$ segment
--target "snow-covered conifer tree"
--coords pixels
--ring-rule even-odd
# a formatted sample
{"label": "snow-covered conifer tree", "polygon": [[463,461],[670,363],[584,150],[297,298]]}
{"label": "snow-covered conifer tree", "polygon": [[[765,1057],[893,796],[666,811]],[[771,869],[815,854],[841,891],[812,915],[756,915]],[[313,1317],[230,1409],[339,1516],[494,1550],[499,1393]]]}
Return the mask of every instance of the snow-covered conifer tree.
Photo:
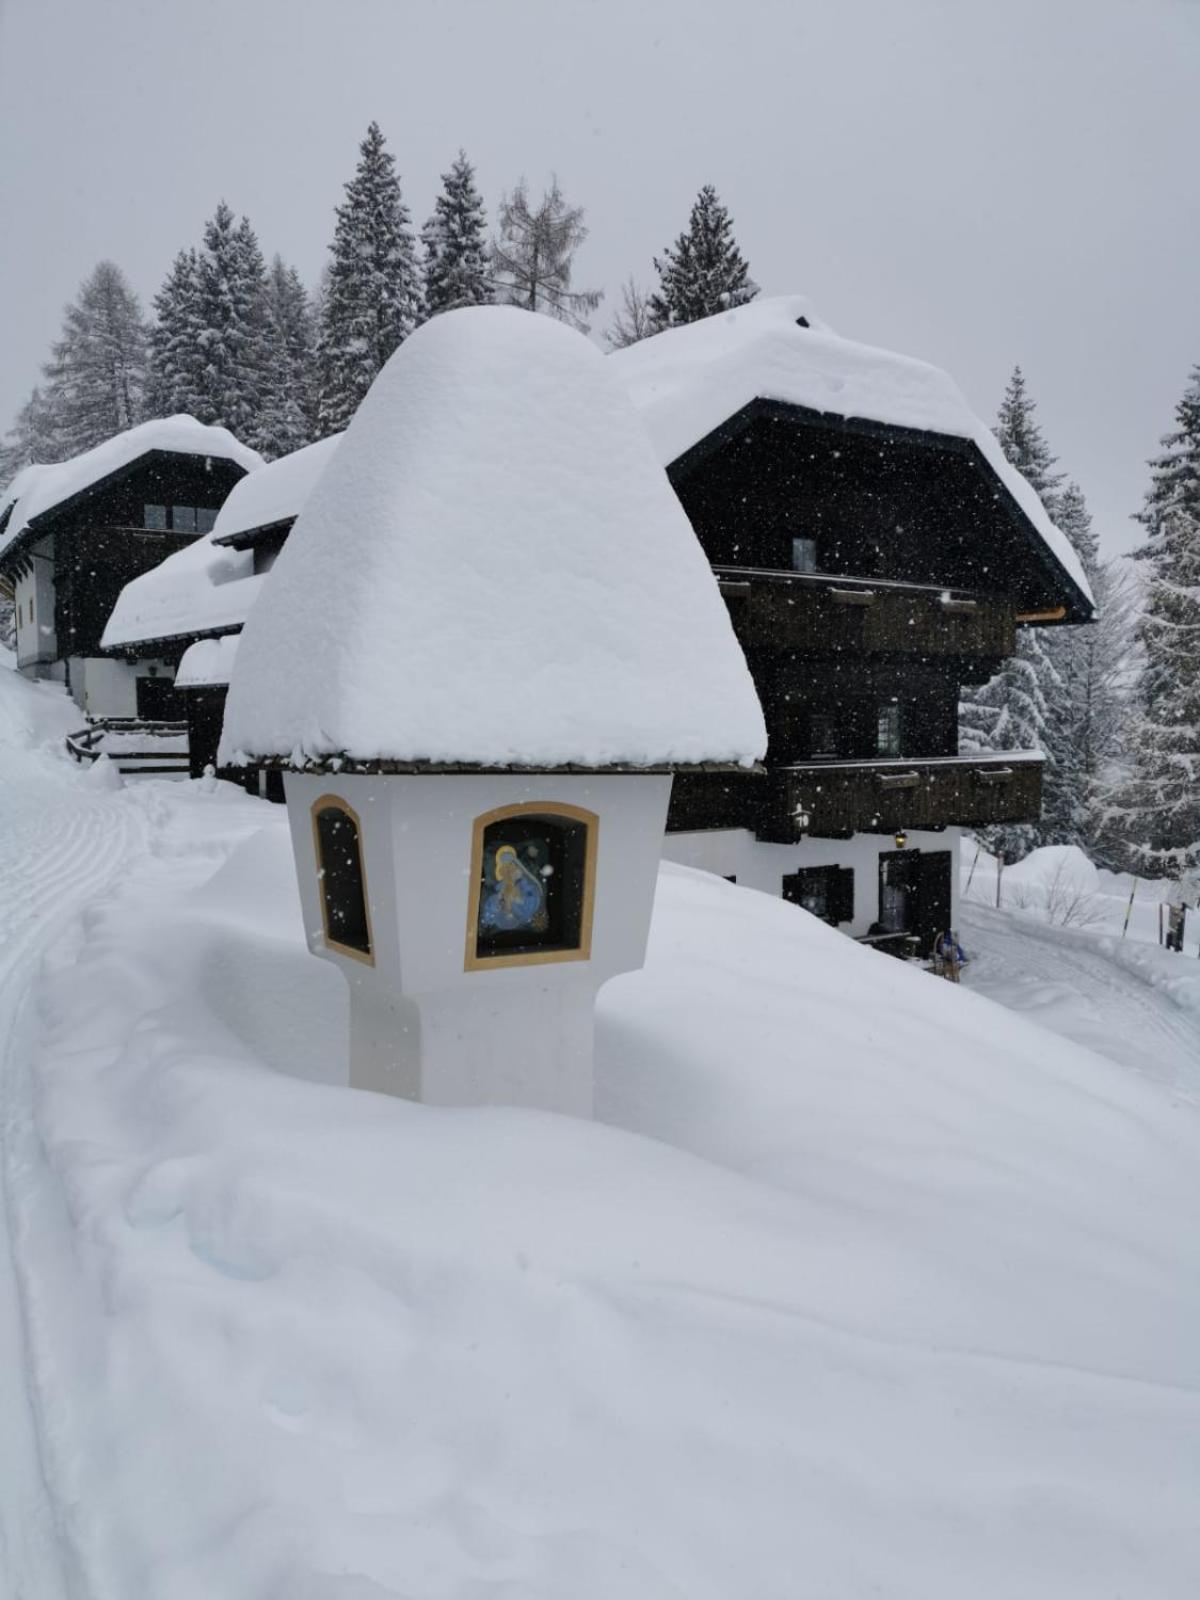
{"label": "snow-covered conifer tree", "polygon": [[256,447],[259,441],[269,360],[266,273],[258,240],[246,216],[236,224],[231,210],[223,200],[206,226],[198,277],[199,341],[204,363],[200,375],[200,421],[223,424],[244,442]]}
{"label": "snow-covered conifer tree", "polygon": [[511,194],[502,197],[499,213],[499,236],[491,245],[491,265],[493,286],[499,301],[556,317],[586,333],[589,327],[585,314],[596,309],[602,298],[602,291],[571,289],[575,253],[587,237],[583,207],[568,205],[555,175],[537,208],[530,208],[526,183],[523,177]]}
{"label": "snow-covered conifer tree", "polygon": [[442,191],[436,199],[434,211],[422,230],[425,274],[425,311],[428,317],[456,306],[487,304],[493,299],[490,283],[486,217],[482,198],[476,188],[473,167],[461,148],[449,170],[442,175]]}
{"label": "snow-covered conifer tree", "polygon": [[[1016,651],[986,685],[967,690],[960,705],[960,747],[964,752],[998,750],[1040,750],[1045,754],[1044,799],[1053,815],[1057,805],[1057,785],[1071,781],[1059,771],[1056,735],[1061,731],[1063,685],[1052,647],[1039,629],[1022,628]],[[1020,367],[1015,368],[999,411],[997,437],[1008,459],[1033,487],[1052,515],[1062,474],[1054,472],[1055,459],[1044,439]],[[1040,822],[986,831],[990,848],[1003,848],[1007,859],[1014,860],[1047,839]]]}
{"label": "snow-covered conifer tree", "polygon": [[1144,564],[1144,607],[1138,630],[1144,661],[1131,740],[1129,778],[1116,795],[1113,820],[1128,865],[1145,874],[1175,878],[1200,869],[1200,369],[1196,367],[1176,411],[1177,428],[1163,439],[1164,452],[1152,462],[1152,481],[1140,519],[1148,536],[1133,556]]}
{"label": "snow-covered conifer tree", "polygon": [[64,458],[59,432],[53,410],[42,390],[35,386],[28,399],[19,411],[11,429],[0,446],[0,487],[4,487],[25,465],[58,461]]}
{"label": "snow-covered conifer tree", "polygon": [[146,330],[138,301],[120,269],[111,261],[101,261],[82,284],[77,299],[65,309],[62,332],[45,367],[46,400],[55,420],[58,446],[64,456],[75,455],[132,426],[141,418],[146,362]]}
{"label": "snow-covered conifer tree", "polygon": [[687,228],[653,262],[660,279],[658,291],[650,296],[649,309],[656,329],[692,322],[751,301],[758,291],[734,237],[732,218],[711,184],[703,187],[693,205]]}
{"label": "snow-covered conifer tree", "polygon": [[345,185],[345,200],[338,208],[319,337],[321,433],[345,428],[383,364],[420,321],[424,301],[410,214],[404,203],[392,153],[388,151],[378,123],[372,122],[362,143],[355,176]]}
{"label": "snow-covered conifer tree", "polygon": [[262,411],[258,425],[259,448],[268,458],[290,453],[316,438],[315,335],[310,299],[294,267],[289,267],[276,254],[267,273],[266,292],[268,358],[265,376]]}
{"label": "snow-covered conifer tree", "polygon": [[147,416],[159,417],[185,413],[198,416],[204,407],[203,373],[204,355],[201,345],[200,278],[200,259],[195,247],[179,251],[164,283],[153,302],[156,319],[150,330],[148,375],[144,405]]}

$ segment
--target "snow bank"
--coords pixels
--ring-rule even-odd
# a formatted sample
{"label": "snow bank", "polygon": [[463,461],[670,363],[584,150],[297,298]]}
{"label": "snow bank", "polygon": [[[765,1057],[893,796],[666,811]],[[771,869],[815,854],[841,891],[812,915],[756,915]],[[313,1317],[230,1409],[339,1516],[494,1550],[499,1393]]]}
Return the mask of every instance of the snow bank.
{"label": "snow bank", "polygon": [[262,528],[270,527],[294,518],[303,507],[320,475],[332,458],[342,435],[334,434],[271,462],[248,474],[235,485],[219,511],[213,535],[215,541]]}
{"label": "snow bank", "polygon": [[[562,1600],[794,1600],[798,1592],[847,1600],[1092,1599],[1103,1593],[1191,1600],[1200,1548],[1196,1522],[1200,1285],[1197,1232],[1177,1225],[1200,1205],[1200,1118],[1194,1109],[968,994],[851,944],[795,908],[681,869],[664,869],[646,970],[614,981],[602,995],[597,1083],[608,1127],[526,1112],[433,1110],[344,1089],[345,989],[306,953],[284,820],[231,790],[219,807],[190,784],[157,799],[166,827],[117,895],[89,913],[86,941],[63,949],[39,995],[37,1135],[17,1167],[38,1395],[50,1423],[44,1460],[74,1564],[99,1600],[128,1596]],[[220,854],[228,859],[204,888],[184,890]]]}
{"label": "snow bank", "polygon": [[157,450],[232,460],[249,472],[262,465],[262,458],[222,427],[202,424],[186,414],[144,422],[61,464],[29,466],[16,476],[0,502],[0,519],[10,505],[13,511],[0,537],[0,555],[21,536],[39,515],[99,482],[151,450]]}
{"label": "snow bank", "polygon": [[842,339],[817,318],[803,296],[767,298],[639,342],[607,356],[644,417],[663,463],[667,466],[756,398],[775,400],[826,412],[945,434],[973,441],[1061,566],[1088,600],[1093,599],[1079,559],[1066,536],[1052,523],[1035,491],[1007,460],[993,434],[971,410],[963,394],[946,373],[921,361]]}
{"label": "snow bank", "polygon": [[101,638],[104,649],[209,633],[236,631],[242,627],[267,575],[253,573],[253,552],[232,550],[214,545],[215,528],[123,587]]}
{"label": "snow bank", "polygon": [[587,340],[551,320],[508,308],[475,308],[437,316],[403,344],[379,375],[299,517],[274,567],[267,601],[249,617],[226,712],[222,763],[258,756],[507,764],[752,762],[765,750],[765,732],[754,689],[712,573],[612,368]]}
{"label": "snow bank", "polygon": [[227,634],[218,638],[199,640],[188,647],[181,659],[175,679],[175,685],[179,690],[215,686],[223,686],[229,684],[241,634]]}
{"label": "snow bank", "polygon": [[1049,891],[1058,886],[1066,886],[1081,894],[1095,894],[1099,889],[1099,871],[1078,846],[1061,845],[1041,847],[1032,851],[1019,862],[1005,869],[1005,884],[1011,886],[1020,885],[1042,891]]}

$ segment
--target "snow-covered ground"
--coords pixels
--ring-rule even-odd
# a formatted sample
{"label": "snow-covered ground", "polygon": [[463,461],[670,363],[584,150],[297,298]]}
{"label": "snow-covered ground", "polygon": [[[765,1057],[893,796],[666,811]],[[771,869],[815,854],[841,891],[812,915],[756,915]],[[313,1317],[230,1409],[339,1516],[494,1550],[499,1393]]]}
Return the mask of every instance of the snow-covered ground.
{"label": "snow-covered ground", "polygon": [[345,1090],[341,977],[305,952],[282,815],[224,785],[140,782],[115,790],[56,753],[62,702],[0,670],[0,896],[5,907],[0,979],[7,1215],[17,1274],[0,1280],[0,1592],[27,1600],[251,1600],[798,1600],[1192,1599],[1200,1569],[1200,1243],[1200,1109],[1181,1092],[919,971],[859,948],[786,904],[677,867],[662,871],[648,966],[601,994],[598,1124],[501,1110],[439,1111]]}

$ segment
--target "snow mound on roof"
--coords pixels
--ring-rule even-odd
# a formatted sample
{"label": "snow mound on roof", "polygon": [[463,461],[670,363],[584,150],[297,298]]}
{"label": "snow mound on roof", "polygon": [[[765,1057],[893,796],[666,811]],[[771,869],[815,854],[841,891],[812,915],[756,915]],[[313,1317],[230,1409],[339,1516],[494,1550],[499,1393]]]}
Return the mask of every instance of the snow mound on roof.
{"label": "snow mound on roof", "polygon": [[0,540],[0,555],[20,537],[37,517],[153,450],[230,459],[250,472],[262,465],[262,457],[241,443],[224,427],[202,424],[189,415],[181,414],[166,418],[147,421],[109,439],[94,448],[61,463],[27,468],[15,478],[0,507],[0,517],[9,504],[13,510]]}
{"label": "snow mound on roof", "polygon": [[168,557],[156,567],[128,583],[121,592],[102,636],[102,648],[107,650],[171,638],[241,629],[266,576],[253,574],[253,553],[213,546],[214,530]]}
{"label": "snow mound on roof", "polygon": [[641,412],[664,464],[670,464],[755,399],[774,400],[835,414],[973,440],[1060,565],[1089,601],[1093,598],[1079,559],[1066,536],[1053,524],[1035,491],[1008,461],[991,431],[973,412],[961,391],[945,372],[922,361],[841,338],[815,316],[808,301],[799,295],[762,299],[689,325],[671,329],[607,356]]}
{"label": "snow mound on roof", "polygon": [[230,633],[217,638],[197,640],[185,651],[176,674],[175,685],[178,689],[224,686],[229,683],[240,639],[240,633]]}
{"label": "snow mound on roof", "polygon": [[230,691],[221,760],[235,763],[249,756],[452,762],[486,765],[753,762],[765,750],[765,731],[753,684],[704,555],[612,367],[586,339],[547,318],[496,307],[454,311],[435,318],[405,342],[380,373],[310,497],[274,567],[267,599],[249,617]]}
{"label": "snow mound on roof", "polygon": [[213,532],[214,539],[272,526],[295,517],[304,506],[319,476],[331,460],[342,435],[338,433],[313,443],[267,464],[248,474],[235,485],[220,509]]}

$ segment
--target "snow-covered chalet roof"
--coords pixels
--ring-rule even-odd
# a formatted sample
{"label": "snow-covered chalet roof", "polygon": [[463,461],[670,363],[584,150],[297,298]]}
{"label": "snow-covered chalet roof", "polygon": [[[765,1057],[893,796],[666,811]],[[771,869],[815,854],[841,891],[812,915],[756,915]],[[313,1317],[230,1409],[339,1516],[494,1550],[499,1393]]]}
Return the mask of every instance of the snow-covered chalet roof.
{"label": "snow-covered chalet roof", "polygon": [[190,689],[225,686],[229,683],[240,640],[240,633],[230,633],[220,637],[197,640],[183,653],[174,682],[177,689]]}
{"label": "snow-covered chalet roof", "polygon": [[450,311],[421,326],[393,355],[373,384],[279,553],[266,594],[247,620],[227,701],[221,762],[266,759],[549,767],[753,762],[765,752],[765,729],[752,681],[704,554],[613,369],[584,337],[547,318],[513,308],[491,307]]}
{"label": "snow-covered chalet roof", "polygon": [[297,517],[321,473],[332,458],[342,435],[338,433],[304,447],[265,465],[242,479],[234,486],[221,508],[213,532],[214,542],[224,544],[260,529],[274,527]]}
{"label": "snow-covered chalet roof", "polygon": [[1061,567],[1088,600],[1093,599],[1079,559],[1066,536],[1053,524],[1035,491],[1008,461],[991,430],[974,414],[959,388],[945,372],[922,361],[841,338],[816,316],[808,300],[798,295],[762,299],[689,325],[671,329],[607,356],[639,409],[664,465],[670,465],[756,399],[775,400],[818,411],[972,440]]}
{"label": "snow-covered chalet roof", "polygon": [[106,650],[143,645],[153,641],[240,630],[267,575],[253,573],[253,553],[214,547],[215,529],[165,559],[160,564],[127,584],[121,592],[102,636],[101,647]]}
{"label": "snow-covered chalet roof", "polygon": [[285,522],[297,516],[325,465],[332,458],[340,433],[250,471],[233,487],[219,511],[212,531],[125,586],[109,620],[102,642],[105,649],[136,646],[157,640],[240,630],[267,574],[253,574],[253,553],[228,548],[226,539]]}
{"label": "snow-covered chalet roof", "polygon": [[223,427],[203,424],[185,414],[143,422],[62,463],[31,466],[22,470],[0,497],[0,556],[25,535],[36,520],[149,453],[157,451],[231,460],[249,473],[262,465],[262,458]]}

